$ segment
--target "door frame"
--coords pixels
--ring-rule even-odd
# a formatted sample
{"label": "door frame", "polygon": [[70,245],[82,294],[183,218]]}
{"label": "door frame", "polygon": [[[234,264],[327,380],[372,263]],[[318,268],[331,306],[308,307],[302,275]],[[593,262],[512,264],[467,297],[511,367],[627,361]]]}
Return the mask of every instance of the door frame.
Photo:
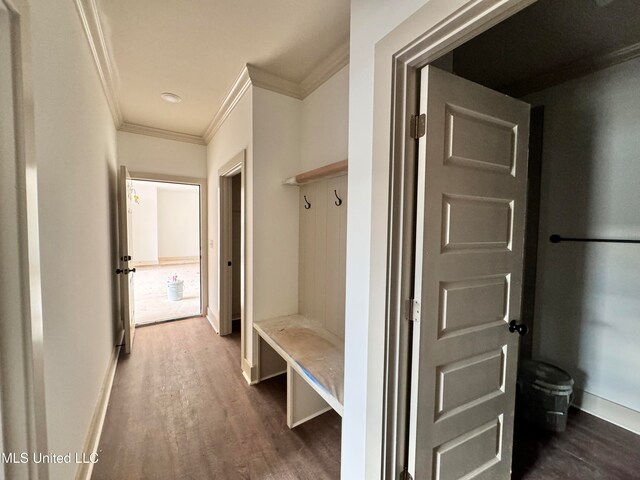
{"label": "door frame", "polygon": [[[15,202],[0,207],[0,217],[9,241],[0,255],[3,275],[8,271],[14,281],[6,290],[13,296],[9,299],[3,298],[0,302],[0,315],[2,319],[0,341],[0,423],[3,451],[8,452],[47,452],[47,436],[44,367],[44,350],[38,208],[37,161],[35,150],[33,92],[31,68],[31,39],[30,6],[28,0],[0,0],[9,13],[12,63],[11,80],[14,90],[13,124],[16,147],[10,168],[16,173],[2,188],[15,192]],[[3,475],[47,480],[49,473],[47,462],[25,464],[3,464]]]}
{"label": "door frame", "polygon": [[[142,172],[129,172],[130,176],[132,180],[183,184],[186,185],[195,185],[199,186],[199,201],[200,219],[199,223],[200,251],[200,297],[201,301],[200,310],[200,316],[206,316],[208,305],[208,247],[207,243],[208,233],[207,221],[208,217],[207,212],[207,179],[195,177],[186,177],[163,174],[157,174]],[[137,326],[153,325],[155,323],[149,323]]]}
{"label": "door frame", "polygon": [[243,365],[243,373],[246,356],[245,346],[246,326],[245,302],[246,296],[246,248],[245,237],[246,181],[245,168],[246,150],[242,150],[218,170],[219,195],[218,200],[218,305],[218,333],[223,336],[232,333],[232,289],[233,281],[231,269],[224,269],[223,258],[231,258],[232,254],[232,177],[241,173],[241,228],[240,269],[241,273],[240,286],[241,338],[241,357]]}
{"label": "door frame", "polygon": [[[371,409],[373,415],[378,415],[382,425],[379,439],[370,434],[367,449],[382,445],[382,478],[395,478],[407,467],[409,407],[412,323],[406,320],[407,300],[411,297],[413,289],[414,249],[418,144],[410,136],[411,117],[419,113],[420,69],[538,0],[456,0],[457,9],[442,20],[442,12],[452,11],[451,0],[430,0],[375,45],[372,185],[374,190],[388,188],[388,195],[372,195],[372,212],[388,211],[388,218],[372,219],[372,231],[386,229],[387,236],[371,234],[371,272],[385,268],[384,285],[372,276],[369,312],[384,312],[384,344],[382,394],[381,399],[373,381],[368,383],[371,393],[367,398],[378,398],[379,403]],[[385,265],[373,265],[376,259],[384,259]],[[370,324],[377,323],[377,319],[369,318]],[[385,292],[383,296],[372,292]],[[386,221],[386,225],[377,224]]]}

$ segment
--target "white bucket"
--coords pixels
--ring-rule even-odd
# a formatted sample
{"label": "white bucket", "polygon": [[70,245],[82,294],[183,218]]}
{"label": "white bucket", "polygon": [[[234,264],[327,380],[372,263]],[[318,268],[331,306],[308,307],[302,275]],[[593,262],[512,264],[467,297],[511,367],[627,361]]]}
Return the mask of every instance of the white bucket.
{"label": "white bucket", "polygon": [[167,290],[168,300],[173,301],[179,301],[183,299],[184,289],[184,280],[179,280],[175,282],[167,281]]}

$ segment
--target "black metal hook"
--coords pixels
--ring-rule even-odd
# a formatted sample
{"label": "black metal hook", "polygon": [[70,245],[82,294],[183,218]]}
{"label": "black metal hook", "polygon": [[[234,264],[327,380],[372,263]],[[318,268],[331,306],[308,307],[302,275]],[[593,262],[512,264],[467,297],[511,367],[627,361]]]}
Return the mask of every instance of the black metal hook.
{"label": "black metal hook", "polygon": [[305,206],[304,207],[305,209],[309,209],[311,208],[311,204],[307,199],[306,195],[304,195]]}
{"label": "black metal hook", "polygon": [[337,192],[338,191],[334,189],[334,193],[337,200],[334,202],[336,206],[340,206],[343,202],[341,198],[338,196]]}

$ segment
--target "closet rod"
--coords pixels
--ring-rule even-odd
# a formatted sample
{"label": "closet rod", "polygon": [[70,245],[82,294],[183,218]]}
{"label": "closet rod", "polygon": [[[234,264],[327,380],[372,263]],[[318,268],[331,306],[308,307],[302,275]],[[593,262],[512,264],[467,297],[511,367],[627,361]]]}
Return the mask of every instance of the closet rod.
{"label": "closet rod", "polygon": [[609,239],[587,238],[577,238],[563,237],[559,235],[555,234],[550,236],[550,243],[571,242],[586,242],[609,243],[613,243],[636,244],[640,244],[640,240],[624,239]]}

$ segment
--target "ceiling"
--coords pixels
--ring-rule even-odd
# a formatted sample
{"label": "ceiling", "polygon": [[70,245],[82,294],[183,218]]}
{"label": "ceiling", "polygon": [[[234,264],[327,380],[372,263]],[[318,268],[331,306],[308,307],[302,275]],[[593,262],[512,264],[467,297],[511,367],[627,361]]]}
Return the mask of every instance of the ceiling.
{"label": "ceiling", "polygon": [[[589,64],[596,66],[601,65],[605,56],[629,46],[640,46],[640,0],[540,0],[531,6],[456,49],[453,55],[453,66],[455,74],[500,91],[520,97],[536,86],[545,87],[545,82],[553,82],[553,78],[561,79],[571,73],[566,70],[577,70]],[[553,75],[562,69],[566,71],[563,75]],[[635,48],[631,54],[638,55],[640,48]]]}
{"label": "ceiling", "polygon": [[[296,84],[303,82],[322,61],[349,42],[349,0],[271,0],[267,1],[245,0],[97,0],[99,16],[111,62],[112,74],[120,110],[125,123],[157,128],[201,137],[244,67],[247,63]],[[180,104],[170,104],[159,98],[162,92],[173,92],[183,98]]]}

